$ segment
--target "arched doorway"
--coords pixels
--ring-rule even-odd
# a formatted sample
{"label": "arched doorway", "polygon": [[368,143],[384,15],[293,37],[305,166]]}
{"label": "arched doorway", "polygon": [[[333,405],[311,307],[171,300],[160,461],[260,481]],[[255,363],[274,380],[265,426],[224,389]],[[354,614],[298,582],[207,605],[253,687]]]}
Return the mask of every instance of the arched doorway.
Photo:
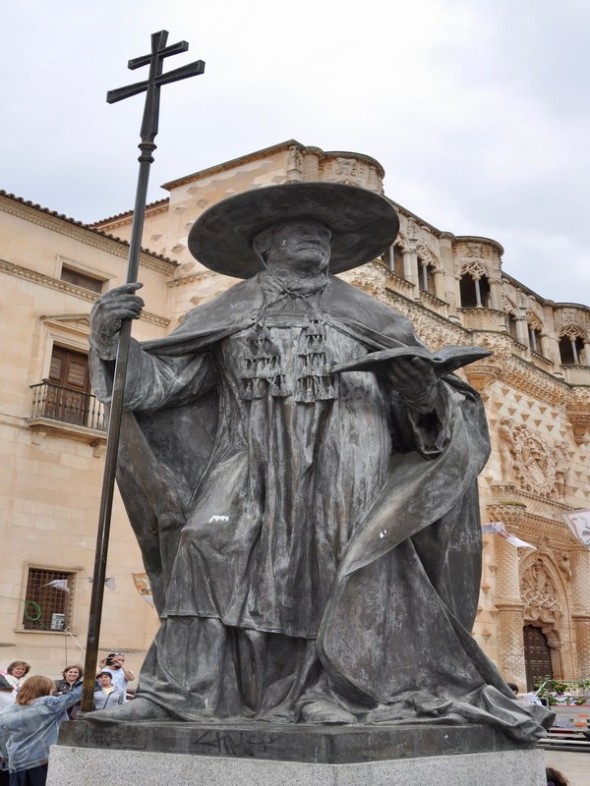
{"label": "arched doorway", "polygon": [[551,650],[549,646],[547,638],[540,627],[528,624],[524,626],[523,631],[525,663],[526,672],[527,690],[532,691],[539,682],[546,678],[553,678],[553,672],[551,658]]}

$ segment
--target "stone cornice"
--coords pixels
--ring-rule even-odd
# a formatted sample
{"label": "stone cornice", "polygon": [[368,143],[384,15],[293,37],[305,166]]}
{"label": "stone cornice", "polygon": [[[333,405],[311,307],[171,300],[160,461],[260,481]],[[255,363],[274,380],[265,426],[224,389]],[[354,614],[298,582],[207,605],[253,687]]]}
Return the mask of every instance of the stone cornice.
{"label": "stone cornice", "polygon": [[[84,243],[84,245],[101,250],[126,260],[129,253],[129,243],[110,235],[102,230],[94,228],[63,216],[46,211],[41,207],[26,203],[16,198],[0,193],[0,198],[5,197],[2,201],[2,211],[59,234]],[[142,249],[140,265],[147,268],[168,276],[177,268],[177,263],[162,257],[155,256]]]}
{"label": "stone cornice", "polygon": [[499,596],[495,598],[495,605],[497,613],[506,612],[516,612],[521,614],[524,612],[525,604],[519,599],[510,597],[504,598]]}
{"label": "stone cornice", "polygon": [[204,270],[182,277],[171,279],[166,282],[166,287],[171,288],[178,287],[200,282],[209,279],[215,278],[218,274],[209,270]]}
{"label": "stone cornice", "polygon": [[[133,211],[129,210],[95,222],[89,226],[104,231],[108,228],[109,230],[116,227],[128,225],[132,223],[133,217]],[[167,212],[169,208],[169,198],[166,197],[146,206],[146,215],[149,214],[151,216],[161,214]]]}
{"label": "stone cornice", "polygon": [[72,284],[54,278],[34,270],[0,259],[0,271],[12,276],[28,280],[45,287],[60,291],[91,303],[95,302],[98,298],[98,294]]}
{"label": "stone cornice", "polygon": [[[277,144],[213,166],[181,177],[163,184],[161,187],[169,191],[198,179],[211,176],[247,163],[266,158],[270,155],[279,152],[287,152],[291,146],[295,146],[302,150],[306,148],[293,138]],[[314,150],[314,148],[309,148],[309,150]]]}
{"label": "stone cornice", "polygon": [[160,316],[151,312],[147,312],[143,310],[140,319],[149,323],[162,327],[166,328],[170,326],[171,322],[170,318]]}
{"label": "stone cornice", "polygon": [[[564,513],[573,512],[576,508],[553,498],[549,499],[517,487],[511,483],[492,483],[491,488],[493,499],[487,507],[491,506],[496,507],[500,506],[505,507],[519,508],[526,511],[526,516],[533,515],[529,509],[530,503],[534,503],[539,512],[536,514],[541,518],[554,518],[555,508]],[[540,511],[543,505],[547,508],[545,517]]]}
{"label": "stone cornice", "polygon": [[90,329],[89,318],[89,314],[77,314],[72,316],[65,315],[55,316],[41,315],[40,318],[47,326],[62,330],[66,329],[69,333],[77,334],[80,338],[87,339]]}
{"label": "stone cornice", "polygon": [[[93,304],[99,298],[98,294],[66,282],[56,279],[34,270],[0,259],[0,271],[12,276],[30,281],[41,286],[56,290],[83,300]],[[163,327],[168,327],[171,320],[153,313],[144,311],[141,318],[147,322],[153,324]]]}
{"label": "stone cornice", "polygon": [[[548,547],[565,549],[570,551],[580,545],[568,528],[564,520],[556,516],[556,508],[565,513],[574,509],[556,500],[545,500],[533,494],[519,490],[510,484],[494,484],[493,491],[495,499],[485,505],[489,517],[505,523],[511,534],[516,535],[533,545],[541,552]],[[505,493],[508,498],[502,500],[497,497]]]}
{"label": "stone cornice", "polygon": [[571,386],[564,381],[520,358],[513,356],[502,363],[502,375],[512,386],[533,397],[550,403],[554,405],[559,405],[570,398]]}
{"label": "stone cornice", "polygon": [[35,417],[27,420],[27,425],[32,431],[36,432],[36,439],[38,443],[42,442],[47,435],[65,438],[83,442],[88,444],[95,449],[94,457],[102,458],[103,454],[103,450],[106,445],[106,432],[100,430],[89,428],[79,425],[74,425],[42,417]]}

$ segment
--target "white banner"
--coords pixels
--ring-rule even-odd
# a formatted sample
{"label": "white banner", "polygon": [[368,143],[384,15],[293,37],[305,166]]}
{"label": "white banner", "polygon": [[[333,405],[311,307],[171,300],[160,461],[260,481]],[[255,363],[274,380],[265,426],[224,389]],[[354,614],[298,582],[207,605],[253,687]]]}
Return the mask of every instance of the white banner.
{"label": "white banner", "polygon": [[497,534],[513,545],[518,548],[524,548],[536,550],[536,547],[529,543],[515,536],[508,533],[503,522],[492,522],[494,523],[482,524],[482,530],[483,534]]}
{"label": "white banner", "polygon": [[590,510],[581,510],[568,514],[563,514],[569,528],[576,539],[586,548],[590,548]]}

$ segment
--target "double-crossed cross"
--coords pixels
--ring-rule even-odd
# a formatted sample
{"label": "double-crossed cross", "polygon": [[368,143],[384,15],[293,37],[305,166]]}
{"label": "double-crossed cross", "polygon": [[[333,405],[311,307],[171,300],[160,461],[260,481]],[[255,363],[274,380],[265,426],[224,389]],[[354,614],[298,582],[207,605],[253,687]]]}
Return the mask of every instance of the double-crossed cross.
{"label": "double-crossed cross", "polygon": [[199,60],[166,73],[162,74],[164,58],[187,51],[189,47],[188,42],[182,41],[166,47],[168,32],[164,30],[151,35],[151,53],[132,59],[128,62],[128,68],[133,70],[147,65],[151,66],[147,80],[109,91],[107,95],[107,103],[114,103],[144,91],[147,92],[142,125],[140,134],[143,143],[152,143],[158,131],[159,103],[160,86],[204,73],[205,67],[204,61]]}

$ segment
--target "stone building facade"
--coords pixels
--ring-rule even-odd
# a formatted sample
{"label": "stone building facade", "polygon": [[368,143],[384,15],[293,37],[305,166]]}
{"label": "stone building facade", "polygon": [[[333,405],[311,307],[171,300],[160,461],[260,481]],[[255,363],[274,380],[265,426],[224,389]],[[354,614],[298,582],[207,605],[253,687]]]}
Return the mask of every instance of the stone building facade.
{"label": "stone building facade", "polygon": [[[566,680],[590,676],[590,554],[571,533],[563,514],[590,507],[590,307],[582,305],[553,303],[502,271],[502,246],[494,240],[442,232],[394,201],[400,217],[401,235],[380,259],[343,275],[347,280],[411,318],[421,339],[433,350],[447,344],[482,345],[494,354],[462,371],[484,398],[494,449],[479,482],[483,522],[502,522],[507,530],[535,548],[518,548],[499,535],[484,535],[482,586],[474,636],[507,677],[524,688],[545,675]],[[88,227],[4,194],[0,206],[7,231],[0,233],[0,268],[10,285],[1,289],[11,314],[2,351],[5,370],[1,449],[18,461],[3,491],[4,538],[10,543],[0,554],[0,667],[12,651],[37,662],[49,646],[53,665],[66,632],[23,631],[30,567],[45,564],[84,578],[91,574],[104,440],[100,424],[64,425],[44,386],[58,367],[73,361],[58,350],[87,351],[88,309],[98,294],[83,276],[100,280],[99,290],[123,282],[132,213],[115,216]],[[168,197],[147,207],[141,274],[148,311],[133,329],[139,339],[163,336],[181,322],[189,309],[215,296],[234,282],[203,267],[188,253],[187,234],[195,219],[216,201],[251,188],[287,182],[322,181],[349,183],[382,193],[384,172],[378,162],[368,156],[345,152],[326,152],[291,140],[167,183]],[[155,625],[154,614],[127,582],[131,573],[143,570],[122,506],[117,502],[109,568],[131,591],[105,594],[106,610],[101,643],[136,651],[137,666]],[[76,580],[76,608],[71,630],[83,646],[89,590],[84,581]],[[77,379],[59,381],[69,391]]]}
{"label": "stone building facade", "polygon": [[[0,669],[19,658],[30,662],[33,672],[57,677],[67,664],[83,663],[106,438],[103,407],[91,395],[87,367],[89,311],[100,291],[125,281],[127,244],[3,192],[0,196],[0,352],[2,373],[0,379]],[[131,574],[143,572],[140,554],[118,498],[114,510],[105,595],[102,637],[103,651],[126,649],[131,668],[138,669],[157,623],[155,612],[138,594]],[[175,263],[153,254],[142,254],[141,276],[151,304],[145,319],[137,328],[137,337],[154,338],[168,331],[166,283],[176,269]]]}

